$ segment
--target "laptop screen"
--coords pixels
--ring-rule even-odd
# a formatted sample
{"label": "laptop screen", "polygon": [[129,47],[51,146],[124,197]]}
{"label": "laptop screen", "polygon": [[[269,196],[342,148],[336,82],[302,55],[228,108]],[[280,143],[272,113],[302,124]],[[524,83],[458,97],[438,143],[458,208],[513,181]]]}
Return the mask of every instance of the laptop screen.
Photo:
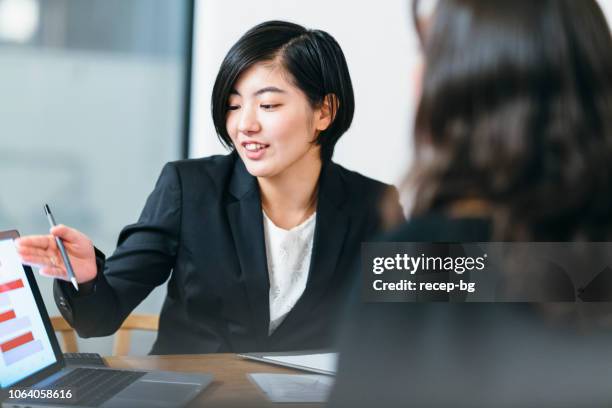
{"label": "laptop screen", "polygon": [[57,362],[56,357],[37,306],[36,301],[12,239],[2,239],[0,243],[0,382],[1,388],[5,388],[20,381]]}

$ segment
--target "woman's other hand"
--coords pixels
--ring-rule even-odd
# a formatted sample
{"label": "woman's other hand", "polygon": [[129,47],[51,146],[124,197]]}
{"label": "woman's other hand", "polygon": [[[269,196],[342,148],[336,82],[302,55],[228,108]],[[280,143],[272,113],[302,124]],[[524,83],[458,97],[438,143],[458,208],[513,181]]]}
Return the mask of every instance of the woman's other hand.
{"label": "woman's other hand", "polygon": [[40,267],[39,273],[44,276],[68,280],[66,269],[60,252],[54,237],[59,237],[63,242],[78,283],[83,283],[93,280],[97,274],[97,270],[95,254],[93,243],[86,235],[75,229],[62,225],[58,225],[50,229],[50,235],[41,235],[25,236],[15,240],[17,250],[24,264]]}

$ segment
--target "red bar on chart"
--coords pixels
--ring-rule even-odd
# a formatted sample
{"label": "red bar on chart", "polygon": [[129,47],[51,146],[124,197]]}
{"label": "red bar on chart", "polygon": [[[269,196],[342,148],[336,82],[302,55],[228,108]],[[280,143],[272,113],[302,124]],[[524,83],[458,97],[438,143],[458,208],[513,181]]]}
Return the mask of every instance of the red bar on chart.
{"label": "red bar on chart", "polygon": [[8,320],[13,319],[16,317],[15,312],[12,310],[7,311],[2,313],[0,313],[0,322],[3,322]]}
{"label": "red bar on chart", "polygon": [[33,336],[31,332],[29,332],[24,334],[6,342],[0,344],[0,349],[2,352],[6,352],[17,347],[18,347],[31,341],[33,341]]}
{"label": "red bar on chart", "polygon": [[23,281],[20,279],[16,279],[18,280],[11,281],[4,283],[0,284],[0,293],[7,292],[16,289],[23,288]]}

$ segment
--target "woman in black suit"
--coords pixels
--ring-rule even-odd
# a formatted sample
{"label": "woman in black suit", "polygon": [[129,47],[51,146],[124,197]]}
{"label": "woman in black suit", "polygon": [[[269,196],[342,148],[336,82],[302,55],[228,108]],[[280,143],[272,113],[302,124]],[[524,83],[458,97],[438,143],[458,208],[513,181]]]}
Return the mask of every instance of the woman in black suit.
{"label": "woman in black suit", "polygon": [[[611,241],[612,235],[612,37],[604,16],[595,0],[439,0],[432,17],[417,24],[425,56],[425,68],[415,128],[415,160],[410,175],[416,197],[411,219],[384,239],[393,242],[579,241]],[[608,407],[612,398],[609,375],[612,364],[612,329],[599,327],[610,304],[549,303],[543,297],[540,304],[482,303],[408,303],[364,304],[356,300],[346,332],[330,407]],[[536,280],[519,269],[509,269],[505,277],[525,281],[527,288]],[[572,288],[566,299],[575,299]]]}
{"label": "woman in black suit", "polygon": [[[84,234],[62,225],[52,229],[50,235],[21,238],[17,245],[24,262],[41,266],[41,274],[63,279],[67,275],[54,241],[54,235],[64,240],[81,287],[78,293],[67,282],[56,280],[55,295],[60,311],[82,337],[109,335],[115,332],[127,315],[157,286],[169,279],[167,296],[162,309],[158,336],[151,354],[265,351],[317,348],[331,346],[336,312],[345,295],[353,260],[358,253],[362,242],[382,227],[377,205],[389,186],[347,170],[331,161],[335,143],[350,126],[354,108],[353,90],[346,62],[339,45],[328,33],[278,21],[271,21],[252,28],[230,49],[219,70],[212,94],[212,115],[220,140],[233,151],[227,155],[167,163],[137,222],[122,230],[115,253],[107,261]],[[396,198],[394,212],[400,213]]]}

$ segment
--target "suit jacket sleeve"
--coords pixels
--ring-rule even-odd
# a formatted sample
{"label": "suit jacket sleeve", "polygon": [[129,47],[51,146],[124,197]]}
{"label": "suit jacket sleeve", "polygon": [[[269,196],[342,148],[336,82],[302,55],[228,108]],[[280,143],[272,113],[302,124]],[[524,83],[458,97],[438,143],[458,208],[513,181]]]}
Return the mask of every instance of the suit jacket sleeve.
{"label": "suit jacket sleeve", "polygon": [[98,274],[92,287],[76,292],[68,282],[55,281],[54,294],[57,305],[62,315],[76,330],[81,337],[103,336],[113,334],[133,309],[157,286],[162,284],[167,280],[174,265],[179,241],[181,218],[181,187],[178,172],[173,163],[168,163],[163,169],[154,189],[147,200],[145,206],[137,223],[126,226],[119,235],[117,248],[112,256],[106,260],[101,252],[96,249],[96,260],[98,268]]}

